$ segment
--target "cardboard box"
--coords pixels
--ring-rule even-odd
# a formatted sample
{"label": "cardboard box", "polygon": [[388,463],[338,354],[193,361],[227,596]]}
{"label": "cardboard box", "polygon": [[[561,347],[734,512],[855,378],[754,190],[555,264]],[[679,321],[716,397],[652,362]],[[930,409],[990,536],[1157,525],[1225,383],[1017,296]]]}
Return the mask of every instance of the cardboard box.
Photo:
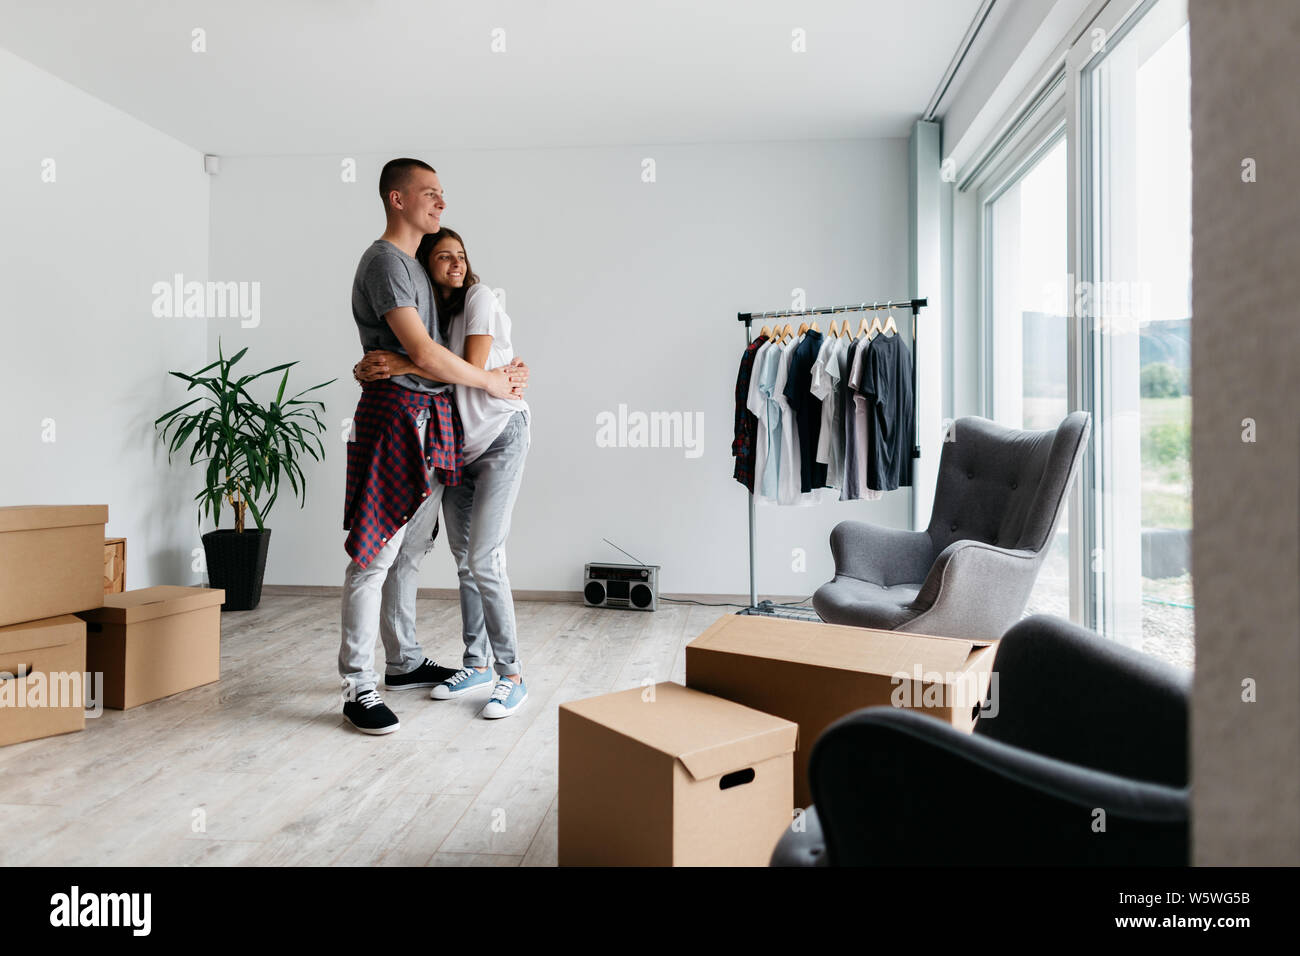
{"label": "cardboard box", "polygon": [[47,619],[0,627],[0,746],[83,730],[85,725],[85,623],[75,616],[64,615]]}
{"label": "cardboard box", "polygon": [[104,706],[116,709],[127,709],[220,679],[220,606],[224,600],[224,590],[173,586],[158,586],[105,596],[103,607],[78,615],[87,621],[87,671],[103,673]]}
{"label": "cardboard box", "polygon": [[794,806],[807,807],[812,803],[807,761],[816,739],[834,720],[869,706],[905,706],[918,709],[967,732],[974,728],[975,714],[988,691],[997,642],[964,640],[751,615],[726,615],[686,646],[686,686],[798,723],[800,744],[794,759]]}
{"label": "cardboard box", "polygon": [[108,515],[107,505],[71,505],[67,506],[0,506],[0,625],[40,620],[98,607],[102,602],[102,571],[104,528]]}
{"label": "cardboard box", "polygon": [[785,828],[791,824],[792,758],[799,730],[793,723],[669,682],[559,705],[558,861],[560,865],[766,866]]}
{"label": "cardboard box", "polygon": [[105,540],[104,549],[104,565],[103,582],[104,594],[122,593],[125,589],[126,545],[126,538],[111,538]]}

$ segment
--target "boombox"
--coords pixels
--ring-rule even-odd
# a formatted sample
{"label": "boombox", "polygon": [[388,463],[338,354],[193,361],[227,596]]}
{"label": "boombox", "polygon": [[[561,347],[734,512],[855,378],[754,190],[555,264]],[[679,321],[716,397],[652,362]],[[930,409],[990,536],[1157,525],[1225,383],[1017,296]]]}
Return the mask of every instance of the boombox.
{"label": "boombox", "polygon": [[586,606],[652,611],[657,608],[657,574],[660,566],[621,564],[593,564],[585,564],[583,593]]}

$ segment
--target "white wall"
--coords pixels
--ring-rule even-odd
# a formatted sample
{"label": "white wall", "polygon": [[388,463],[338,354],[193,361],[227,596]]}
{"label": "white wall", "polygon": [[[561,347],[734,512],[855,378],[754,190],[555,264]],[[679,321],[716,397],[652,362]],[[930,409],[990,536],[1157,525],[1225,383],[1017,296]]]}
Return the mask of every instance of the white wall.
{"label": "white wall", "polygon": [[[512,586],[519,589],[577,590],[586,560],[626,560],[600,540],[607,536],[646,562],[662,564],[666,592],[747,593],[747,493],[731,476],[735,374],[745,341],[737,310],[789,307],[792,288],[805,288],[809,307],[907,294],[907,181],[905,140],[865,141],[492,151],[410,150],[438,168],[449,202],[443,223],[464,234],[473,266],[490,286],[505,288],[518,351],[532,366],[533,443],[509,545]],[[339,156],[226,159],[212,186],[212,279],[261,282],[261,325],[244,329],[237,318],[210,322],[210,355],[219,334],[229,350],[248,345],[250,369],[301,358],[294,380],[300,388],[338,375],[340,381],[324,391],[330,427],[324,464],[310,468],[306,510],[282,497],[269,522],[274,529],[266,580],[270,584],[339,585],[344,568],[342,420],[352,415],[358,393],[349,372],[360,351],[348,301],[357,258],[384,227],[376,181],[385,156],[358,156],[357,183],[341,182]],[[832,575],[827,535],[837,521],[851,517],[902,527],[909,522],[906,490],[876,502],[833,502],[812,509],[759,506],[760,592],[807,595]],[[703,412],[703,455],[688,459],[681,448],[597,448],[596,415],[623,403],[632,410]],[[441,541],[425,567],[423,586],[454,587],[454,568]],[[645,156],[656,160],[656,183],[640,181]],[[791,571],[793,548],[806,549],[807,571]]]}
{"label": "white wall", "polygon": [[[162,583],[191,583],[190,548],[198,545],[196,515],[184,469],[169,470],[155,439],[152,419],[180,402],[181,387],[164,370],[199,366],[206,351],[203,320],[153,318],[151,285],[177,271],[202,277],[206,270],[208,239],[208,180],[198,153],[11,54],[0,49],[0,118],[5,136],[0,155],[0,296],[5,344],[0,354],[0,389],[6,414],[0,418],[0,504],[108,503],[108,535],[128,537],[128,584],[133,588]],[[43,162],[53,159],[54,182],[42,182]]]}

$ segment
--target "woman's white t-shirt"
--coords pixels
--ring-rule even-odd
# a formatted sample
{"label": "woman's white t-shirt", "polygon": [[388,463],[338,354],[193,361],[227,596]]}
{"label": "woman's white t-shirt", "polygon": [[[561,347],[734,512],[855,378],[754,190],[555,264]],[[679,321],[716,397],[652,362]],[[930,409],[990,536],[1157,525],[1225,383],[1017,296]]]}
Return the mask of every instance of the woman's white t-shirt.
{"label": "woman's white t-shirt", "polygon": [[[463,310],[452,319],[449,336],[449,348],[463,358],[466,335],[485,334],[493,336],[486,368],[490,369],[509,364],[515,356],[511,340],[511,321],[490,289],[482,283],[475,283],[467,291]],[[500,434],[514,412],[524,411],[531,430],[529,407],[524,399],[498,399],[482,389],[456,384],[456,398],[464,433],[463,456],[465,464],[476,460]]]}

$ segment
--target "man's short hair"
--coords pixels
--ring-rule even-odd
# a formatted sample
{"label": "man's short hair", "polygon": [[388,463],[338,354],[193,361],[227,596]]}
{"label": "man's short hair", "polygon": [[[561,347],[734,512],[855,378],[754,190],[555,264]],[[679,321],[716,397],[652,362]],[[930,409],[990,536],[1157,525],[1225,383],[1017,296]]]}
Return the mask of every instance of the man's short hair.
{"label": "man's short hair", "polygon": [[412,169],[420,169],[435,173],[437,172],[432,166],[420,160],[412,158],[399,158],[388,161],[382,169],[379,182],[379,189],[381,198],[387,208],[388,196],[394,190],[401,191],[405,189],[409,181]]}

